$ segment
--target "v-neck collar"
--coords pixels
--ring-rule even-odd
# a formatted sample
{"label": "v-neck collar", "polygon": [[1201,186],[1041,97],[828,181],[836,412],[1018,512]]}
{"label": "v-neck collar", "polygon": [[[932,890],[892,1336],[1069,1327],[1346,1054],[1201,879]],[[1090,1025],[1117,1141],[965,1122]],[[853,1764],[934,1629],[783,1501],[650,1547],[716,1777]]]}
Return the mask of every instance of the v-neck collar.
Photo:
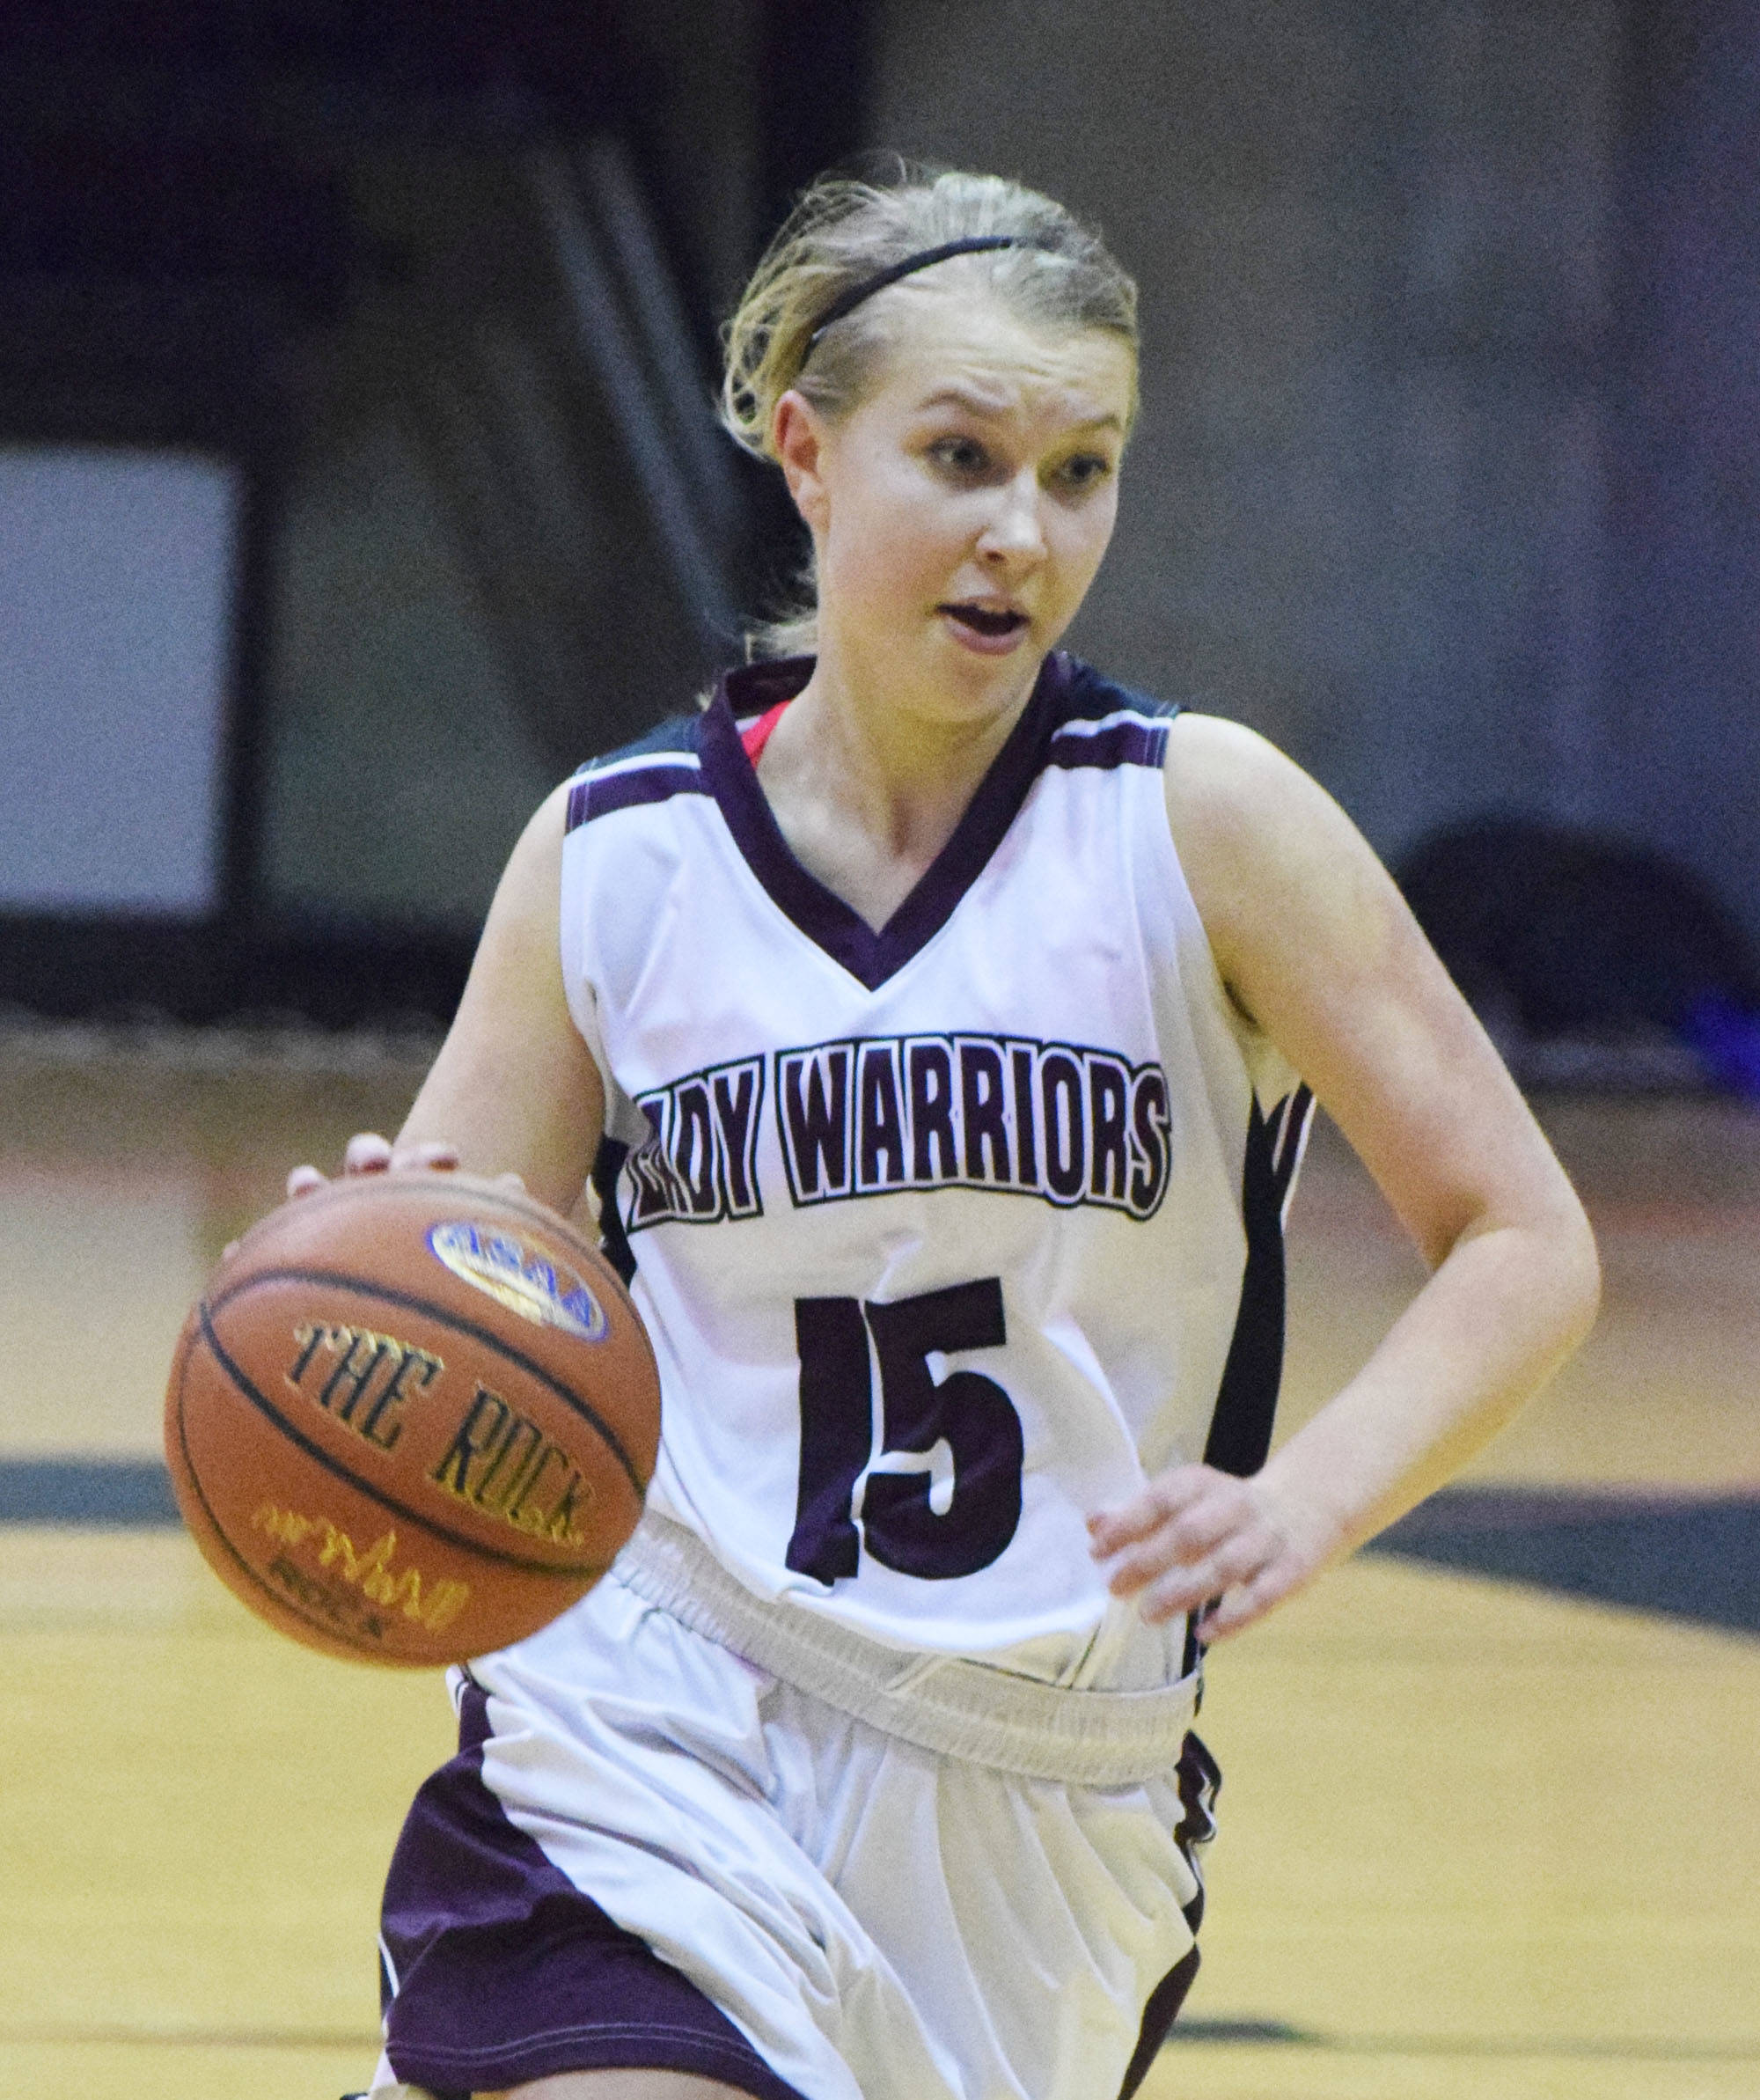
{"label": "v-neck collar", "polygon": [[1046,657],[1025,707],[945,845],[893,914],[878,931],[798,861],[780,830],[740,739],[737,717],[750,717],[800,692],[811,675],[813,658],[799,657],[743,667],[725,675],[699,723],[701,774],[745,863],[773,900],[803,933],[871,992],[878,988],[915,956],[945,924],[999,847],[1043,766],[1046,744],[1060,716],[1059,701],[1069,682],[1071,662],[1060,651]]}

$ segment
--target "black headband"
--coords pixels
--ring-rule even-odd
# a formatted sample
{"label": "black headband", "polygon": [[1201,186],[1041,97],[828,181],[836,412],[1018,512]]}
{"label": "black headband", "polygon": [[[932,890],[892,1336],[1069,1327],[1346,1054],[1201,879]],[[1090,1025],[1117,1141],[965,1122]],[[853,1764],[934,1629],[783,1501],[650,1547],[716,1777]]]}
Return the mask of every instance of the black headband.
{"label": "black headband", "polygon": [[808,338],[801,361],[803,368],[825,332],[866,300],[900,279],[937,263],[962,254],[1024,246],[1050,250],[1050,243],[1018,236],[994,235],[966,237],[917,253],[854,285],[833,300],[820,317]]}

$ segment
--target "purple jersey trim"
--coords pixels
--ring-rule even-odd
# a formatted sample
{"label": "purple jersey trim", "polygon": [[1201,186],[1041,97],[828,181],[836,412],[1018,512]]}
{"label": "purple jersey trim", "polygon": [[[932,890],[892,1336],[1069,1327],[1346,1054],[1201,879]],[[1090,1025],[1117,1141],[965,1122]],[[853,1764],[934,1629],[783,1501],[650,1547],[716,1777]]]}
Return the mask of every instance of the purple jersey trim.
{"label": "purple jersey trim", "polygon": [[1064,769],[1089,767],[1111,770],[1127,764],[1159,769],[1164,761],[1168,734],[1167,724],[1126,721],[1090,733],[1054,735],[1046,754],[1046,764]]}
{"label": "purple jersey trim", "polygon": [[920,951],[943,926],[999,846],[1042,768],[1052,727],[1069,711],[1060,704],[1071,680],[1070,660],[1055,652],[1046,658],[1025,709],[946,845],[886,925],[876,931],[798,862],[782,837],[740,741],[736,716],[749,716],[804,685],[812,669],[810,658],[755,667],[766,675],[753,695],[750,672],[730,674],[701,721],[702,774],[743,855],[772,899],[797,927],[869,990],[876,989]]}
{"label": "purple jersey trim", "polygon": [[657,756],[651,766],[634,767],[607,775],[588,774],[576,782],[568,797],[567,829],[571,832],[585,823],[621,809],[661,803],[680,794],[706,794],[709,791],[697,767],[664,756]]}
{"label": "purple jersey trim", "polygon": [[[726,674],[704,714],[670,723],[606,761],[616,768],[586,772],[571,787],[567,817],[569,830],[615,810],[661,803],[680,794],[710,794],[752,873],[786,917],[867,988],[876,990],[938,934],[998,848],[1043,771],[1162,766],[1167,747],[1166,721],[1141,720],[1174,712],[1114,684],[1059,651],[1045,657],[1026,707],[942,850],[888,922],[877,931],[801,864],[781,834],[741,740],[740,724],[759,719],[800,692],[813,674],[812,657],[796,657],[747,665]],[[1104,724],[1085,731],[1072,729],[1077,721]]]}
{"label": "purple jersey trim", "polygon": [[661,1960],[642,1939],[621,1929],[511,1823],[480,1773],[489,1729],[487,1695],[468,1683],[462,1700],[459,1753],[422,1785],[406,1822],[387,1877],[382,1930],[390,1964],[385,2007],[386,2052],[398,2079],[446,2096],[512,2086],[574,2069],[668,2069],[716,2079],[760,2100],[803,2100],[769,2067],[722,2011],[681,1972]]}

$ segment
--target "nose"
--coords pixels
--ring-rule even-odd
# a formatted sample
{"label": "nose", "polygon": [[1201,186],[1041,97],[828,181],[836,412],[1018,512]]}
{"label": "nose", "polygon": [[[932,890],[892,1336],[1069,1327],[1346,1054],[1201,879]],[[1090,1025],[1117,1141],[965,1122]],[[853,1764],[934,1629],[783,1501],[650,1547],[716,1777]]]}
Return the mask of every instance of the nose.
{"label": "nose", "polygon": [[1036,474],[1028,468],[995,490],[996,500],[977,541],[977,551],[987,568],[1011,576],[1021,576],[1044,559],[1046,551],[1041,511],[1042,493]]}

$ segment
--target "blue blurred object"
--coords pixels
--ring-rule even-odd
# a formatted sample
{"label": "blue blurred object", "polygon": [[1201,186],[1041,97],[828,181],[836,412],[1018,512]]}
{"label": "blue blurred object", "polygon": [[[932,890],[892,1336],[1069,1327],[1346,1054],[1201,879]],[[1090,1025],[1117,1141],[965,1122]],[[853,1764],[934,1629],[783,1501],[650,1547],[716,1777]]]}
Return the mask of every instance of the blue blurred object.
{"label": "blue blurred object", "polygon": [[1620,1487],[1456,1487],[1438,1493],[1370,1542],[1367,1550],[1752,1634],[1760,1633],[1760,1495],[1739,1490],[1646,1492]]}
{"label": "blue blurred object", "polygon": [[1720,994],[1709,994],[1694,1002],[1680,1028],[1683,1039],[1698,1054],[1714,1083],[1760,1104],[1760,1011],[1753,1010]]}
{"label": "blue blurred object", "polygon": [[1760,1101],[1760,963],[1741,922],[1698,873],[1639,843],[1530,816],[1494,812],[1430,834],[1408,853],[1396,873],[1411,906],[1442,960],[1524,1083],[1646,1085],[1710,1083]]}

